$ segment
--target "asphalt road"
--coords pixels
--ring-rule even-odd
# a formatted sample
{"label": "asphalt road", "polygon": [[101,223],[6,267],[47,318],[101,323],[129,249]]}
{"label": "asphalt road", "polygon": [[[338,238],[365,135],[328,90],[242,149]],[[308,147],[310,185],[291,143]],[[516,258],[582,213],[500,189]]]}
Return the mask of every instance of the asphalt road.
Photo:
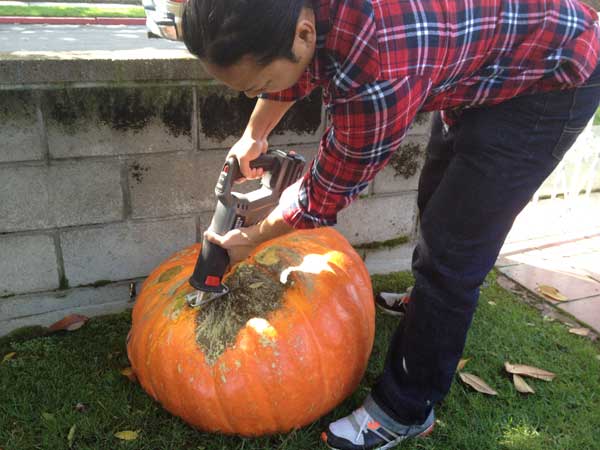
{"label": "asphalt road", "polygon": [[13,54],[64,53],[81,53],[98,52],[105,54],[116,52],[135,54],[137,50],[146,55],[151,54],[154,50],[159,54],[164,55],[173,52],[173,56],[182,56],[187,53],[183,43],[175,42],[162,39],[148,39],[145,26],[120,25],[116,26],[84,25],[20,25],[0,24],[0,53],[7,55]]}

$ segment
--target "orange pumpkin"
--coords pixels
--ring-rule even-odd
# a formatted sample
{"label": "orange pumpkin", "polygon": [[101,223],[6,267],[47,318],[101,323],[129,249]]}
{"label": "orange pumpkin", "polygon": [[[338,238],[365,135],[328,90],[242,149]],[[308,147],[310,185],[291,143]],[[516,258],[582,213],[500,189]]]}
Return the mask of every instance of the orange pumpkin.
{"label": "orange pumpkin", "polygon": [[190,308],[184,297],[194,290],[187,281],[191,275],[200,249],[199,243],[176,253],[154,270],[144,283],[133,310],[133,320],[127,346],[132,368],[143,388],[169,411],[194,426],[206,431],[253,436],[288,431],[310,423],[331,410],[355,390],[365,371],[374,339],[374,306],[370,278],[362,259],[338,232],[330,228],[294,232],[258,246],[247,260],[235,266],[225,277],[231,293],[201,308]]}

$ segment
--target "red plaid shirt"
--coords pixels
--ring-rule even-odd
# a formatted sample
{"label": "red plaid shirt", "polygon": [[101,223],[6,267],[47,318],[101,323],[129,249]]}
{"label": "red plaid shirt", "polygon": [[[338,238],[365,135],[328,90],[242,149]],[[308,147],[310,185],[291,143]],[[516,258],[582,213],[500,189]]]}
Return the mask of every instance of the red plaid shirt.
{"label": "red plaid shirt", "polygon": [[314,0],[318,39],[314,58],[297,85],[283,92],[261,97],[285,101],[297,100],[307,95],[317,86],[322,86],[330,124],[321,141],[318,155],[304,178],[281,197],[285,221],[296,229],[335,225],[338,211],[347,206],[387,163],[400,144],[417,112],[439,110],[456,112],[474,106],[495,104],[519,95],[572,87],[582,83],[590,76],[598,61],[600,50],[600,27],[596,12],[575,0]]}

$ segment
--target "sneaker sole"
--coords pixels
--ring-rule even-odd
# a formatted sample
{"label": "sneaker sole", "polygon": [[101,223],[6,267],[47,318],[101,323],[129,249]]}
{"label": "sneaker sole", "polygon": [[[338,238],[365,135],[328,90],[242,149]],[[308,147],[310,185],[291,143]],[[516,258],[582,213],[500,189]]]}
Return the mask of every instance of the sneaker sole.
{"label": "sneaker sole", "polygon": [[[383,446],[378,448],[377,450],[388,450],[398,445],[402,442],[407,439],[418,438],[424,438],[430,435],[433,431],[435,426],[435,422],[425,430],[421,433],[417,435],[409,437],[405,437],[392,441],[387,444]],[[329,449],[334,450],[339,450],[338,448],[332,447],[327,444],[327,440],[326,433],[322,431],[321,438],[322,440]]]}
{"label": "sneaker sole", "polygon": [[403,312],[399,312],[391,310],[380,305],[381,304],[376,303],[377,308],[384,313],[391,316],[403,316],[404,314]]}

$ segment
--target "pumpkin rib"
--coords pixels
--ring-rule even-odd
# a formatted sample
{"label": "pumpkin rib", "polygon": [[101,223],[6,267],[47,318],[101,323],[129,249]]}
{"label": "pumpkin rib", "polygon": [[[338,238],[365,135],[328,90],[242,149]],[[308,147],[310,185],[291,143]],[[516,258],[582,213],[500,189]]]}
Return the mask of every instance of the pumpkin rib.
{"label": "pumpkin rib", "polygon": [[[258,365],[254,358],[247,352],[239,349],[239,354],[243,355],[244,359],[242,364],[249,369],[242,372],[242,376],[248,381],[247,385],[249,389],[259,389],[261,395],[253,396],[249,395],[250,399],[256,401],[256,399],[269,399],[268,391],[265,387],[261,378],[259,383],[249,377],[250,375],[258,372]],[[268,406],[268,402],[260,402],[265,404],[264,409],[260,409],[260,411],[268,411],[269,415],[268,416],[270,423],[266,428],[277,429],[279,425],[277,422],[271,410]],[[256,341],[253,335],[250,341],[251,341],[254,351],[259,344]],[[254,332],[247,331],[248,335]],[[266,426],[263,422],[262,427]]]}
{"label": "pumpkin rib", "polygon": [[215,390],[216,395],[214,397],[215,403],[218,407],[221,416],[224,424],[227,426],[227,429],[221,431],[231,433],[235,432],[235,427],[233,427],[222,401],[229,399],[223,399],[224,395],[221,395],[223,392],[219,377],[214,373],[219,368],[216,362],[212,369],[213,376],[210,378],[214,384]]}
{"label": "pumpkin rib", "polygon": [[316,359],[318,363],[319,367],[319,371],[322,387],[323,394],[319,400],[322,405],[322,400],[328,398],[330,392],[330,388],[325,373],[323,366],[322,355],[322,347],[318,344],[318,340],[311,321],[306,315],[304,311],[298,309],[297,311],[299,316],[303,319],[306,324],[306,330],[308,331],[308,335],[311,340],[313,346],[317,348],[319,351]]}

